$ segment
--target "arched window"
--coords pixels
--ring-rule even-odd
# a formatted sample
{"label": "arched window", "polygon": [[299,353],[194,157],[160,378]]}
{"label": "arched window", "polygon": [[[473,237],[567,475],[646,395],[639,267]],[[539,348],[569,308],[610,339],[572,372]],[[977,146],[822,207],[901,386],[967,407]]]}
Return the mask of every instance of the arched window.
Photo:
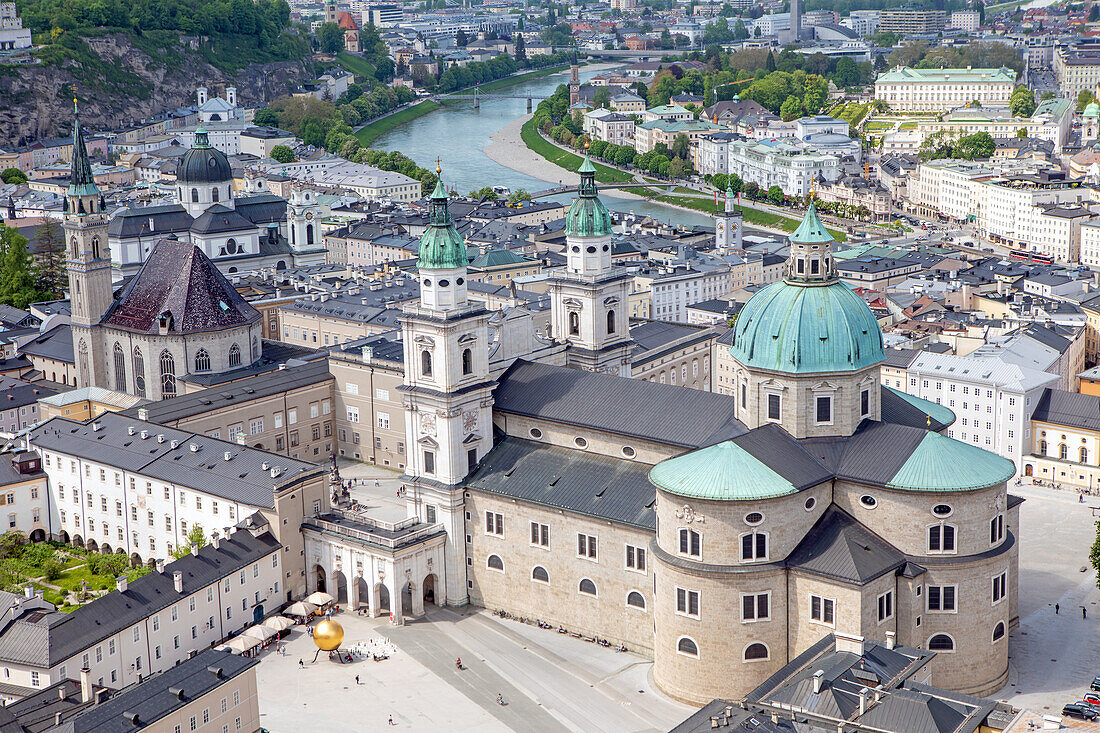
{"label": "arched window", "polygon": [[488,557],[487,562],[487,568],[503,572],[504,570],[504,565],[502,559],[497,555],[493,554]]}
{"label": "arched window", "polygon": [[608,335],[613,334],[616,332],[615,310],[609,310],[607,313],[606,323],[607,325],[607,331]]}
{"label": "arched window", "polygon": [[1079,462],[1085,465],[1088,461],[1088,451],[1086,447],[1082,446],[1079,451]]}
{"label": "arched window", "polygon": [[78,252],[78,245],[76,237],[72,237],[70,241],[70,254],[72,257],[76,257]]}
{"label": "arched window", "polygon": [[569,312],[569,335],[579,335],[579,315],[575,312]]}
{"label": "arched window", "polygon": [[463,350],[462,355],[462,371],[463,375],[471,375],[473,370],[472,359],[472,351],[468,348]]}
{"label": "arched window", "polygon": [[195,358],[195,370],[198,372],[210,371],[211,367],[211,362],[209,354],[204,348],[200,348],[196,353]]}
{"label": "arched window", "polygon": [[87,377],[90,381],[88,357],[88,348],[86,343],[82,338],[78,347],[78,359],[79,375],[83,378]]}
{"label": "arched window", "polygon": [[955,643],[952,637],[946,634],[936,634],[931,637],[928,642],[928,649],[932,651],[938,651],[943,652],[955,650]]}
{"label": "arched window", "polygon": [[92,253],[93,259],[100,259],[100,241],[98,237],[92,237]]}
{"label": "arched window", "polygon": [[766,645],[762,643],[752,643],[745,647],[743,656],[744,662],[752,661],[767,660],[769,657],[769,651]]}
{"label": "arched window", "polygon": [[698,646],[693,640],[688,637],[681,637],[677,642],[677,652],[683,654],[694,657],[698,657],[699,653]]}
{"label": "arched window", "polygon": [[163,399],[168,399],[176,396],[176,383],[174,359],[172,355],[168,350],[164,350],[160,357],[161,390]]}
{"label": "arched window", "polygon": [[229,366],[232,367],[239,366],[241,362],[241,352],[239,346],[235,343],[231,345],[229,353]]}
{"label": "arched window", "polygon": [[212,202],[219,202],[220,198],[220,193],[218,187],[214,186],[212,190]]}
{"label": "arched window", "polygon": [[992,641],[995,642],[999,640],[1005,636],[1005,625],[1003,621],[996,624],[992,633]]}
{"label": "arched window", "polygon": [[140,349],[135,348],[132,359],[134,376],[135,391],[137,396],[142,398],[146,398],[146,389],[144,371],[144,362],[142,353]]}
{"label": "arched window", "polygon": [[593,596],[597,596],[597,590],[593,581],[586,578],[580,581],[578,588],[580,593]]}
{"label": "arched window", "polygon": [[545,568],[541,566],[536,566],[532,569],[531,576],[532,581],[547,583],[549,582],[548,574]]}
{"label": "arched window", "polygon": [[115,390],[119,392],[126,392],[126,374],[125,355],[120,344],[116,342],[113,350],[115,378]]}
{"label": "arched window", "polygon": [[192,188],[191,193],[191,199],[192,203],[199,203],[199,198],[197,188]]}
{"label": "arched window", "polygon": [[1064,444],[1059,444],[1059,458],[1062,460],[1066,460],[1068,456],[1068,450],[1067,446],[1063,443]]}
{"label": "arched window", "polygon": [[646,608],[646,604],[644,596],[640,592],[632,591],[628,595],[626,601],[627,605],[644,610]]}
{"label": "arched window", "polygon": [[1040,455],[1047,455],[1047,441],[1041,439],[1039,446],[1039,451]]}
{"label": "arched window", "polygon": [[307,224],[306,229],[306,244],[311,246],[314,242],[314,229],[312,224]]}
{"label": "arched window", "polygon": [[428,377],[432,376],[432,360],[431,353],[424,349],[421,353],[421,370],[422,376]]}

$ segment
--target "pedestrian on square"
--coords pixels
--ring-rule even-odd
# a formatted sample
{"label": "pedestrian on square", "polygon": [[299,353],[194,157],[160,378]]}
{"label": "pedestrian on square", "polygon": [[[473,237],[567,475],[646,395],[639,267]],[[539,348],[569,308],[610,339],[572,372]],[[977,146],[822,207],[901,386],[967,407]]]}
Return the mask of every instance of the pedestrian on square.
{"label": "pedestrian on square", "polygon": [[1087,610],[1085,606],[1082,606],[1082,617],[1083,619],[1087,619]]}
{"label": "pedestrian on square", "polygon": [[359,675],[356,675],[355,678],[355,682],[357,686],[360,685],[360,680]]}
{"label": "pedestrian on square", "polygon": [[300,669],[304,669],[304,663],[303,659],[300,658],[299,661],[299,667]]}
{"label": "pedestrian on square", "polygon": [[1056,603],[1055,606],[1055,612],[1057,616],[1059,613],[1059,609],[1060,607],[1058,603]]}
{"label": "pedestrian on square", "polygon": [[388,721],[389,725],[391,726],[395,726],[396,724],[393,720],[392,715],[390,715]]}

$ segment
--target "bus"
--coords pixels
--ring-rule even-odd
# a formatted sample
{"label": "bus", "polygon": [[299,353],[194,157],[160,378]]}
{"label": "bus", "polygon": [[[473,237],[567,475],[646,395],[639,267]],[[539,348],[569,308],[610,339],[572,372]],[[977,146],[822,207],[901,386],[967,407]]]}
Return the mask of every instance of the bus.
{"label": "bus", "polygon": [[1042,253],[1021,251],[1012,251],[1010,255],[1010,259],[1039,264],[1054,264],[1054,256]]}

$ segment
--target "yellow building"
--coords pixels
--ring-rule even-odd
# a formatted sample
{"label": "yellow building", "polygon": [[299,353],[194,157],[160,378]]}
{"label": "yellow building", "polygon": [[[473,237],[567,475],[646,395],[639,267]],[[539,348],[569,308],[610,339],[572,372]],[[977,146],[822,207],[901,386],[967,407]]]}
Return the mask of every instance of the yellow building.
{"label": "yellow building", "polygon": [[1100,394],[1078,393],[1052,389],[1047,389],[1039,400],[1032,417],[1032,438],[1031,453],[1023,456],[1023,476],[1052,482],[1063,487],[1091,491],[1100,489]]}

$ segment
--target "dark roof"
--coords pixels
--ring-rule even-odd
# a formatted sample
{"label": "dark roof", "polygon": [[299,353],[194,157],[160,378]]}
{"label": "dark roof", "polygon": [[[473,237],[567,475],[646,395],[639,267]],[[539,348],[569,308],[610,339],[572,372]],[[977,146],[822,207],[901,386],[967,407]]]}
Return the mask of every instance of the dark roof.
{"label": "dark roof", "polygon": [[190,228],[193,218],[181,204],[167,204],[163,205],[124,209],[113,216],[108,226],[108,234],[113,237],[123,238],[138,237],[160,237],[168,234],[186,231]]}
{"label": "dark roof", "polygon": [[248,196],[235,199],[234,206],[236,212],[257,225],[286,220],[287,203],[285,199],[274,195],[265,193]]}
{"label": "dark roof", "polygon": [[67,323],[55,327],[34,339],[30,340],[18,348],[21,356],[36,356],[69,363],[75,363],[74,358],[73,341],[71,329]]}
{"label": "dark roof", "polygon": [[223,183],[233,179],[231,166],[225,153],[209,146],[206,140],[206,132],[200,128],[196,135],[196,144],[181,159],[177,168],[176,177],[178,182],[185,185],[196,184]]}
{"label": "dark roof", "polygon": [[789,567],[836,580],[863,585],[887,573],[901,568],[906,562],[904,555],[838,507],[832,505],[822,515],[818,521],[786,560]]}
{"label": "dark roof", "polygon": [[221,330],[252,323],[260,318],[259,312],[244,300],[206,255],[194,244],[170,238],[159,241],[138,273],[124,289],[105,315],[102,322],[106,325],[144,333],[158,333],[158,318],[167,311],[173,317],[175,333],[189,333]]}
{"label": "dark roof", "polygon": [[793,485],[796,491],[816,486],[833,478],[832,472],[788,433],[776,424],[768,423],[736,437],[732,441]]}
{"label": "dark roof", "polygon": [[[198,555],[189,554],[166,565],[163,573],[153,572],[129,583],[126,592],[113,591],[68,614],[56,612],[14,620],[0,635],[0,659],[40,667],[52,667],[192,594],[278,551],[282,547],[270,532],[265,531],[256,536],[247,530],[239,530],[223,538],[216,549],[211,543],[201,548]],[[174,571],[183,572],[183,594],[174,589]]]}
{"label": "dark roof", "polygon": [[58,391],[41,384],[34,384],[6,376],[0,375],[0,411],[35,404],[39,399],[56,394]]}
{"label": "dark roof", "polygon": [[925,429],[880,422],[865,421],[851,437],[800,440],[802,446],[836,473],[837,478],[883,486],[893,479],[927,434]]}
{"label": "dark roof", "polygon": [[[139,410],[147,410],[147,421],[160,424],[174,424],[181,420],[267,398],[273,395],[282,395],[293,390],[333,379],[328,369],[327,360],[320,359],[302,364],[296,364],[218,386],[214,389],[185,394],[169,400],[163,400],[127,409],[121,413],[136,418]],[[0,396],[0,410],[3,404]]]}
{"label": "dark roof", "polygon": [[1093,430],[1100,430],[1100,396],[1047,388],[1037,403],[1032,419],[1080,429]]}
{"label": "dark roof", "polygon": [[255,224],[231,209],[221,204],[214,204],[205,210],[199,217],[195,219],[190,228],[192,232],[199,234],[214,234],[255,229]]}
{"label": "dark roof", "polygon": [[735,418],[734,397],[677,386],[630,379],[521,360],[517,360],[499,379],[499,384],[494,392],[495,410],[597,429],[688,448],[705,447],[744,433],[747,428]]}
{"label": "dark roof", "polygon": [[649,465],[546,444],[509,436],[499,440],[466,482],[467,488],[506,496],[652,530],[655,524],[652,506],[655,500],[654,491],[648,480]]}
{"label": "dark roof", "polygon": [[931,417],[930,411],[922,410],[911,401],[907,400],[895,391],[883,385],[880,385],[880,417],[882,422],[922,429],[927,428],[938,432],[953,423],[946,423]]}

